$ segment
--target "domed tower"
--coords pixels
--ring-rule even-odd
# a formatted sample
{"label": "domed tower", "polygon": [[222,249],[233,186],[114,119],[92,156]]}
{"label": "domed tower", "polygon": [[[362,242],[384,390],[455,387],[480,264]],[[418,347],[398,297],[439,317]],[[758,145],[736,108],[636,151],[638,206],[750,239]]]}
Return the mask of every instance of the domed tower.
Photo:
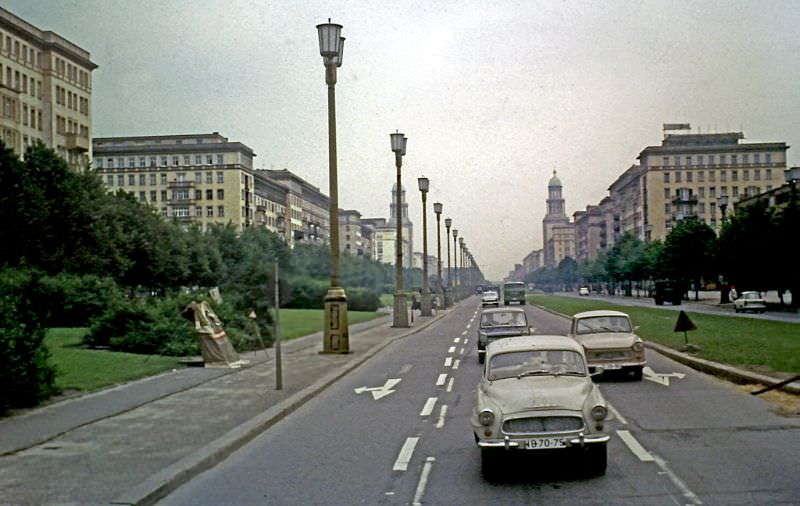
{"label": "domed tower", "polygon": [[[402,218],[401,222],[403,238],[403,263],[405,267],[411,267],[413,264],[413,225],[409,218],[408,211],[408,204],[406,200],[406,191],[404,187],[401,192],[400,199]],[[395,182],[392,187],[392,196],[390,206],[390,212],[389,225],[396,227],[397,193],[397,186]]]}
{"label": "domed tower", "polygon": [[556,266],[556,249],[553,243],[554,236],[553,232],[554,228],[564,227],[569,225],[569,219],[565,213],[565,202],[562,196],[562,184],[554,169],[553,175],[548,184],[547,213],[543,221],[543,237],[544,265],[552,267]]}

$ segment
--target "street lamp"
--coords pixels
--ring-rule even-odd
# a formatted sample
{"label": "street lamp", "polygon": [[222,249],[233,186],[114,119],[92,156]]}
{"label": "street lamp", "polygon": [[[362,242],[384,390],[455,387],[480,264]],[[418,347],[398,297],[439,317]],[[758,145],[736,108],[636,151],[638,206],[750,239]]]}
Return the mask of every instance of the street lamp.
{"label": "street lamp", "polygon": [[402,157],[406,155],[407,139],[402,133],[396,132],[390,134],[391,144],[391,150],[395,153],[396,171],[396,195],[395,193],[396,207],[395,215],[396,223],[396,288],[394,298],[394,303],[393,326],[397,328],[408,328],[409,326],[407,307],[403,284],[403,260],[402,219],[402,190],[401,177]]}
{"label": "street lamp", "polygon": [[418,186],[421,193],[422,203],[423,237],[423,288],[421,300],[421,316],[432,316],[432,311],[431,296],[429,287],[428,270],[427,229],[427,221],[426,198],[429,187],[429,179],[423,176],[418,178]]}
{"label": "street lamp", "polygon": [[349,334],[347,312],[347,301],[345,291],[340,285],[339,274],[338,194],[336,136],[335,105],[335,86],[337,78],[337,68],[342,65],[344,39],[341,35],[342,25],[330,23],[330,18],[327,23],[317,25],[319,39],[320,51],[326,71],[326,83],[328,87],[329,164],[329,207],[331,259],[331,285],[324,298],[324,318],[323,353],[349,353]]}
{"label": "street lamp", "polygon": [[463,289],[466,285],[467,280],[466,277],[466,273],[464,269],[465,243],[464,237],[462,235],[459,239],[459,265],[460,267],[458,276],[460,289],[460,297],[464,297]]}
{"label": "street lamp", "polygon": [[454,301],[458,300],[459,284],[460,278],[459,280],[458,260],[457,251],[458,240],[457,242],[458,234],[458,229],[452,229],[453,243],[453,265],[454,283],[453,282],[454,289]]}
{"label": "street lamp", "polygon": [[452,218],[445,218],[446,234],[447,256],[447,289],[445,292],[445,306],[447,307],[452,304],[452,298],[453,290],[451,289],[452,283],[451,261],[450,250],[450,231],[452,223]]}
{"label": "street lamp", "polygon": [[441,235],[441,214],[444,206],[439,202],[435,202],[433,205],[434,211],[436,215],[437,227],[437,291],[442,307],[446,307],[446,303],[442,281],[442,266],[440,237]]}
{"label": "street lamp", "polygon": [[[720,275],[720,303],[725,304],[730,302],[730,288],[726,280]],[[726,221],[726,211],[728,204],[728,195],[720,195],[717,199],[719,208],[721,213],[721,221],[720,230]]]}
{"label": "street lamp", "polygon": [[717,200],[718,200],[718,206],[721,212],[721,218],[723,224],[726,220],[726,211],[728,204],[728,195],[720,195]]}

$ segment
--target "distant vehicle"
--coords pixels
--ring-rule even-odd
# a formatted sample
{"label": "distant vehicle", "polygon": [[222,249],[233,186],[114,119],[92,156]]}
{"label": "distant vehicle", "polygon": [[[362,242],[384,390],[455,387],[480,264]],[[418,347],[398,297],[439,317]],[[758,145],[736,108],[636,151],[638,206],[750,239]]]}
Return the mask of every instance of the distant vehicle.
{"label": "distant vehicle", "polygon": [[481,302],[482,306],[500,306],[499,296],[497,292],[493,290],[487,290],[482,293],[481,298]]}
{"label": "distant vehicle", "polygon": [[590,295],[590,291],[588,287],[584,286],[583,286],[579,288],[578,292],[580,296],[588,296]]}
{"label": "distant vehicle", "polygon": [[584,473],[591,475],[603,475],[607,467],[607,443],[610,437],[605,428],[608,411],[607,403],[588,373],[583,350],[579,344],[564,336],[539,335],[513,337],[492,342],[487,347],[485,365],[476,393],[476,400],[470,420],[476,442],[480,449],[482,474],[488,479],[500,478],[503,470],[501,459],[509,457],[512,452],[544,450],[539,455],[543,458],[553,458],[556,453],[576,459],[580,464]]}
{"label": "distant vehicle", "polygon": [[680,305],[681,303],[683,292],[681,286],[678,282],[670,280],[660,280],[655,282],[653,293],[654,300],[656,305],[663,305],[665,301],[669,302],[673,305]]}
{"label": "distant vehicle", "polygon": [[746,291],[741,293],[739,297],[734,300],[734,307],[736,313],[750,311],[761,313],[764,313],[766,309],[766,304],[764,299],[758,291]]}
{"label": "distant vehicle", "polygon": [[641,338],[636,334],[629,317],[626,313],[608,310],[596,310],[575,314],[572,319],[570,335],[583,346],[590,369],[601,367],[605,370],[619,370],[623,372],[632,372],[635,380],[641,380],[643,375],[643,369],[646,364],[644,344]]}
{"label": "distant vehicle", "polygon": [[521,335],[528,335],[533,332],[528,325],[528,321],[524,309],[520,308],[491,308],[483,311],[481,315],[478,331],[478,341],[477,343],[479,364],[484,362],[486,346],[491,342],[497,339]]}
{"label": "distant vehicle", "polygon": [[524,306],[526,302],[526,290],[525,283],[521,282],[506,282],[503,286],[503,299],[504,305],[509,305],[513,303],[517,303]]}

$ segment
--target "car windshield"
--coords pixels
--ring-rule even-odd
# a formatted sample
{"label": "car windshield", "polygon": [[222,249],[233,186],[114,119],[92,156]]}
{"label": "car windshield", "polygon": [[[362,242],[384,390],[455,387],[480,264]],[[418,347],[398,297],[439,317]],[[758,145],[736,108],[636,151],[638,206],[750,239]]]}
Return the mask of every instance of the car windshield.
{"label": "car windshield", "polygon": [[567,375],[586,376],[586,369],[582,356],[577,352],[569,350],[525,350],[511,352],[499,353],[491,357],[487,369],[487,378],[491,381],[512,378],[520,378],[528,376],[546,375],[550,376]]}
{"label": "car windshield", "polygon": [[489,292],[484,292],[483,297],[484,298],[488,298],[497,297],[497,293],[493,291],[487,291]]}
{"label": "car windshield", "polygon": [[596,317],[588,317],[579,319],[577,323],[577,334],[588,334],[610,332],[632,332],[630,321],[626,316],[598,316]]}
{"label": "car windshield", "polygon": [[509,311],[505,312],[494,312],[481,314],[481,328],[492,327],[507,327],[526,326],[526,321],[524,313],[519,311]]}
{"label": "car windshield", "polygon": [[745,292],[742,297],[745,299],[759,299],[761,298],[759,294],[755,292]]}

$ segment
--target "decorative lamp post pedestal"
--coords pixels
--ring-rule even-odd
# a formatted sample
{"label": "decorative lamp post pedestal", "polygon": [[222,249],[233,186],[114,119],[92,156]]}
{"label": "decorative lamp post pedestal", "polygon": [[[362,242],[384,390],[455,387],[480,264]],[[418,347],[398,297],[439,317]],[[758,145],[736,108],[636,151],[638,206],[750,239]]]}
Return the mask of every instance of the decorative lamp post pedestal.
{"label": "decorative lamp post pedestal", "polygon": [[323,354],[332,353],[338,354],[345,353],[349,353],[349,332],[347,312],[347,301],[344,289],[340,287],[330,287],[327,292],[324,298],[324,323]]}

